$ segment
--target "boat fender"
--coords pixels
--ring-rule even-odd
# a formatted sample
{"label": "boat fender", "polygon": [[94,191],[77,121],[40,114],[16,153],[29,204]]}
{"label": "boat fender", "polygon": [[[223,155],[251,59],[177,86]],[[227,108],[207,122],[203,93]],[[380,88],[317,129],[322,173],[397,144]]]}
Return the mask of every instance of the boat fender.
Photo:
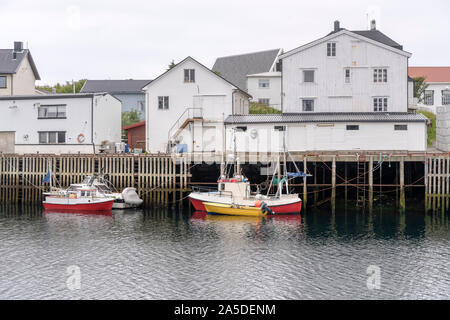
{"label": "boat fender", "polygon": [[275,214],[273,212],[268,206],[265,202],[261,202],[262,213],[263,212],[265,214],[271,215]]}
{"label": "boat fender", "polygon": [[261,207],[262,201],[261,200],[257,200],[254,204],[254,206],[258,208]]}
{"label": "boat fender", "polygon": [[78,143],[83,143],[85,140],[85,135],[82,133],[80,133],[77,138]]}

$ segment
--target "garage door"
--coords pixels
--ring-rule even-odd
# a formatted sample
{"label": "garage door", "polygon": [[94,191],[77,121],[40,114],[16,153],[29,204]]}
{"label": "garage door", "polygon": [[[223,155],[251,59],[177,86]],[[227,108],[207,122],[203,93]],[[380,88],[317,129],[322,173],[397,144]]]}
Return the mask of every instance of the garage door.
{"label": "garage door", "polygon": [[0,130],[0,152],[7,153],[14,153],[15,151],[15,132],[1,132]]}

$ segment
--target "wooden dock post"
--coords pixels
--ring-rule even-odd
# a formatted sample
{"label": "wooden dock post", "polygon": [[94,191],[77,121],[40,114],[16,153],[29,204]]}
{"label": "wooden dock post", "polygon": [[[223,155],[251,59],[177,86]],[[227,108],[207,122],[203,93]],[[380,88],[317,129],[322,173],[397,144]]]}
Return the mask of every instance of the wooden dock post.
{"label": "wooden dock post", "polygon": [[331,204],[331,208],[333,213],[335,212],[336,204],[336,156],[333,156],[332,163],[332,185]]}
{"label": "wooden dock post", "polygon": [[399,170],[400,176],[400,208],[402,212],[404,212],[406,204],[405,201],[405,189],[404,172],[405,174],[404,165],[404,157],[401,157],[400,162],[400,166]]}
{"label": "wooden dock post", "polygon": [[373,207],[373,156],[370,156],[369,159],[369,198],[369,209],[372,209]]}
{"label": "wooden dock post", "polygon": [[[303,203],[303,207],[306,208],[307,202],[307,177],[304,177],[303,182],[303,200],[302,198]],[[307,172],[307,158],[308,157],[304,156],[303,161],[303,170],[306,175]]]}

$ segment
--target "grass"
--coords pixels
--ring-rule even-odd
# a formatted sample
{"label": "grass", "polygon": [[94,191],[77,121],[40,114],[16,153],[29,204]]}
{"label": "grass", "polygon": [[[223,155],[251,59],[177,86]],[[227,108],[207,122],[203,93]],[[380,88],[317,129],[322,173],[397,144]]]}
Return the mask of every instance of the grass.
{"label": "grass", "polygon": [[249,113],[252,114],[280,114],[281,112],[280,110],[273,108],[265,104],[263,104],[251,102],[249,108]]}
{"label": "grass", "polygon": [[427,127],[427,143],[428,147],[430,147],[434,145],[436,138],[436,115],[431,112],[423,110],[419,110],[418,112],[422,114],[428,118],[431,121],[432,125]]}

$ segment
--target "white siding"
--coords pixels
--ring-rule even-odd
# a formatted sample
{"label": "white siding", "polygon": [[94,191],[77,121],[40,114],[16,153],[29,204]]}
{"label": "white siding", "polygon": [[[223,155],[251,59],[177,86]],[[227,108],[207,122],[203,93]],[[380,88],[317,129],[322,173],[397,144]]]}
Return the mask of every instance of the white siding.
{"label": "white siding", "polygon": [[[288,151],[332,151],[371,150],[395,150],[426,151],[426,123],[382,123],[378,122],[374,123],[365,122],[357,123],[351,123],[324,123],[286,124],[286,143]],[[278,152],[283,150],[282,137],[283,132],[274,130],[274,126],[284,124],[252,124],[244,125],[240,124],[237,126],[247,126],[247,131],[236,133],[236,144],[238,152]],[[227,130],[227,150],[233,150],[232,137],[233,125],[228,125]],[[395,124],[407,124],[409,130],[403,131],[397,131],[393,129]],[[359,125],[359,130],[347,130],[346,125]],[[254,139],[251,135],[252,131],[257,133]]]}
{"label": "white siding", "polygon": [[[247,76],[247,84],[248,92],[252,97],[252,101],[256,102],[260,99],[270,99],[270,106],[279,110],[281,110],[281,73],[277,73],[277,75],[268,76],[264,75],[255,75]],[[271,82],[269,88],[259,88],[259,79],[267,79]]]}
{"label": "white siding", "polygon": [[[15,132],[15,152],[20,153],[33,153],[37,152],[46,153],[93,153],[92,138],[92,114],[91,110],[92,98],[88,97],[40,99],[40,95],[32,99],[0,100],[0,109],[2,113],[0,124],[1,131],[10,131]],[[121,119],[120,115],[121,103],[110,95],[96,96],[97,104],[94,108],[95,112],[94,121],[94,142],[99,143],[104,140],[115,142],[120,142],[121,128]],[[66,104],[66,119],[38,119],[38,104],[45,105],[51,105]],[[39,144],[39,131],[66,131],[66,144]],[[77,138],[80,133],[86,137],[84,143],[78,143]],[[96,134],[99,139],[95,139]]]}
{"label": "white siding", "polygon": [[[314,112],[373,112],[373,97],[377,96],[388,97],[389,101],[388,112],[407,112],[407,57],[400,54],[365,41],[360,40],[347,34],[341,34],[332,40],[336,45],[336,57],[327,57],[327,41],[283,58],[283,108],[285,112],[302,112],[301,98],[311,98],[315,100]],[[386,68],[388,73],[388,83],[373,83],[373,71],[375,67]],[[303,83],[303,73],[305,69],[315,70],[315,83]],[[351,83],[345,83],[344,71],[348,67],[351,71]]]}
{"label": "white siding", "polygon": [[[248,113],[248,98],[243,94],[238,92],[234,86],[219,77],[192,59],[188,58],[145,88],[146,96],[146,115],[147,149],[151,152],[165,152],[168,139],[169,130],[176,122],[187,108],[199,107],[203,108],[203,117],[209,139],[212,131],[211,126],[216,126],[218,131],[224,118],[233,113],[233,106],[235,113]],[[184,136],[182,142],[188,146],[188,151],[202,151],[203,143],[193,137],[192,130],[194,130],[192,124],[183,130],[180,136]],[[195,83],[184,83],[184,69],[195,69]],[[169,96],[169,107],[166,111],[158,109],[158,96]],[[218,146],[208,146],[208,149],[215,149],[220,147],[222,139],[216,136]],[[197,136],[202,129],[196,123]],[[197,147],[194,148],[194,142]]]}
{"label": "white siding", "polygon": [[430,90],[434,91],[434,104],[432,105],[425,105],[423,102],[417,105],[420,107],[426,109],[436,114],[436,108],[442,106],[442,91],[445,90],[450,90],[450,83],[428,83],[427,91]]}

